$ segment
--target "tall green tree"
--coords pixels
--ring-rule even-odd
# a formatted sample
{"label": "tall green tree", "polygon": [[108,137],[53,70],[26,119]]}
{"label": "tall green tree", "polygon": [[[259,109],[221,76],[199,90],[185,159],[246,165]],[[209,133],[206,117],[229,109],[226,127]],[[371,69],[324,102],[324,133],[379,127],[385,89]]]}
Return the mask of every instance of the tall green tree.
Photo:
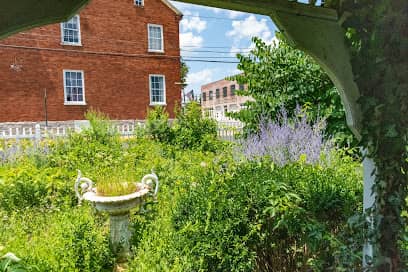
{"label": "tall green tree", "polygon": [[185,61],[181,58],[180,64],[181,66],[181,71],[180,69],[181,75],[182,90],[184,90],[187,85],[187,76],[189,72],[189,68]]}
{"label": "tall green tree", "polygon": [[289,114],[294,114],[297,105],[301,106],[311,119],[324,118],[327,123],[326,134],[342,144],[355,143],[354,137],[347,126],[344,108],[337,90],[329,78],[315,61],[303,52],[288,45],[282,38],[277,45],[268,45],[258,38],[253,38],[256,47],[247,55],[238,55],[239,63],[238,67],[243,73],[233,77],[238,83],[247,85],[246,90],[238,92],[239,95],[251,96],[254,100],[247,103],[247,108],[237,113],[231,113],[231,116],[245,123],[245,129],[246,133],[256,132],[261,119],[265,117],[275,119],[283,106]]}

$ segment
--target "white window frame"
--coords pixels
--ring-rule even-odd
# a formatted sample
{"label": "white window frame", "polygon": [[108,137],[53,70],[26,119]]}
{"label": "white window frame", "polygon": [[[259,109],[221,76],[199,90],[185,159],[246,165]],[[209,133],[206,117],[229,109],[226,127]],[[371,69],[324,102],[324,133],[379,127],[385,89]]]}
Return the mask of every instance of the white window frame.
{"label": "white window frame", "polygon": [[[84,71],[82,70],[76,70],[64,69],[63,72],[63,77],[64,95],[64,105],[86,105],[85,88],[85,84]],[[81,73],[82,77],[82,87],[83,97],[83,101],[67,101],[67,96],[66,89],[67,91],[66,80],[66,72],[72,72]]]}
{"label": "white window frame", "polygon": [[135,2],[139,0],[134,0],[134,5],[137,7],[144,7],[144,0],[140,0],[141,4],[140,5]]}
{"label": "white window frame", "polygon": [[[161,25],[153,24],[149,24],[147,25],[148,35],[147,39],[148,41],[148,52],[153,52],[164,53],[164,33],[163,26]],[[161,48],[160,50],[156,49],[151,49],[150,46],[150,27],[159,27],[161,30]]]}
{"label": "white window frame", "polygon": [[70,42],[64,41],[64,23],[66,23],[67,22],[63,22],[60,24],[61,32],[61,44],[64,45],[78,46],[82,46],[81,32],[81,28],[80,17],[79,15],[74,15],[70,20],[75,17],[77,17],[78,21],[78,42]]}
{"label": "white window frame", "polygon": [[[167,105],[166,102],[166,80],[165,75],[159,74],[149,74],[149,92],[150,102],[150,106],[163,105]],[[152,77],[162,77],[163,79],[163,102],[153,102],[152,99]]]}

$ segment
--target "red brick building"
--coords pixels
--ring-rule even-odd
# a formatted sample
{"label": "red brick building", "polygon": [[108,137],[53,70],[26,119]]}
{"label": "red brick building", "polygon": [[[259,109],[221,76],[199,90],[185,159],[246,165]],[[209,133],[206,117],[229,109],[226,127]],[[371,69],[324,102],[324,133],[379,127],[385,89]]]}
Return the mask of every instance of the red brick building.
{"label": "red brick building", "polygon": [[166,105],[170,114],[180,99],[180,69],[179,24],[182,14],[166,0],[93,0],[89,5],[67,22],[40,27],[14,35],[0,42],[0,122],[44,121],[47,112],[47,120],[53,121],[76,120],[84,119],[84,113],[91,108],[107,113],[112,119],[144,119],[149,105]]}
{"label": "red brick building", "polygon": [[224,79],[216,81],[201,86],[202,109],[204,113],[218,121],[231,121],[231,119],[227,116],[227,112],[236,112],[246,107],[245,102],[253,100],[251,97],[241,96],[234,94],[238,90],[245,90],[247,86],[239,84],[235,81],[231,81]]}

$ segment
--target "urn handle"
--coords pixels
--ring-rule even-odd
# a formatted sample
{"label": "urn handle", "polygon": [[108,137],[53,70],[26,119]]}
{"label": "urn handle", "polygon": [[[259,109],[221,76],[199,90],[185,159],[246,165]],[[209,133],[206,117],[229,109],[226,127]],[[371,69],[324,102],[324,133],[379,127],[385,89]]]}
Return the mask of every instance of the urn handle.
{"label": "urn handle", "polygon": [[[153,194],[152,195],[155,201],[157,200],[157,196],[159,188],[159,181],[157,175],[153,172],[150,174],[148,174],[143,177],[141,182],[142,182],[143,185],[147,185],[148,186],[150,191],[153,191]],[[154,180],[155,184],[154,190],[153,189],[153,182]]]}
{"label": "urn handle", "polygon": [[87,192],[92,191],[93,187],[93,182],[89,178],[83,177],[82,178],[82,174],[80,170],[78,170],[78,176],[74,186],[76,195],[78,199],[78,203],[80,206],[83,199],[83,194]]}

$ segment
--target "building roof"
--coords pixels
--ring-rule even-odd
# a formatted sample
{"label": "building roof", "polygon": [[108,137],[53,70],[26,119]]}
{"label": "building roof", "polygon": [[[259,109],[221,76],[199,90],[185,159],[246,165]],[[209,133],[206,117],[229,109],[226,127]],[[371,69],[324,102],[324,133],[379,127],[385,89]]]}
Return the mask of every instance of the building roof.
{"label": "building roof", "polygon": [[178,15],[181,16],[183,16],[182,12],[179,10],[172,4],[167,0],[160,0],[166,5]]}

